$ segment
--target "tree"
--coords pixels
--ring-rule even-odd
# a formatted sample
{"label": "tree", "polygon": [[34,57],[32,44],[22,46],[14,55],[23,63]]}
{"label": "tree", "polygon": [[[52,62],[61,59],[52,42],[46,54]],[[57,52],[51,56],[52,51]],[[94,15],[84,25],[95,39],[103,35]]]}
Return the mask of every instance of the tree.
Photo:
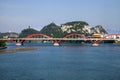
{"label": "tree", "polygon": [[6,46],[5,41],[1,40],[0,40],[0,47],[5,47]]}
{"label": "tree", "polygon": [[20,34],[19,35],[20,38],[24,38],[29,35],[32,34],[38,34],[40,32],[34,29],[30,28],[30,25],[29,28],[22,30]]}

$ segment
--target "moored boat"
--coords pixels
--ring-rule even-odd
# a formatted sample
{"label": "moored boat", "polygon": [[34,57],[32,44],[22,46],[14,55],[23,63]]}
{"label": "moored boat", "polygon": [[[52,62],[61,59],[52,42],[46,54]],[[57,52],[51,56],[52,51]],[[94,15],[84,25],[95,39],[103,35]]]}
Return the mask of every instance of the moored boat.
{"label": "moored boat", "polygon": [[93,46],[98,46],[100,45],[95,43],[93,44],[91,45]]}
{"label": "moored boat", "polygon": [[59,43],[54,43],[54,46],[59,46]]}
{"label": "moored boat", "polygon": [[18,42],[19,43],[16,43],[17,46],[21,46],[22,44]]}

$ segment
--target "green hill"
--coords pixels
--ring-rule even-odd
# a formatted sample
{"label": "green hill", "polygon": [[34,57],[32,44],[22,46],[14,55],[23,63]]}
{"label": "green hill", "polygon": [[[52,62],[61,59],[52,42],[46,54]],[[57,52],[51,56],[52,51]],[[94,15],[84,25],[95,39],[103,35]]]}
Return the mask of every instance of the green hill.
{"label": "green hill", "polygon": [[23,30],[22,30],[20,34],[19,35],[20,38],[23,38],[31,34],[38,34],[40,32],[32,28],[28,28]]}
{"label": "green hill", "polygon": [[61,37],[62,35],[61,31],[60,26],[59,26],[54,23],[51,23],[41,29],[40,33],[45,34],[52,37]]}
{"label": "green hill", "polygon": [[21,37],[26,37],[27,35],[34,34],[40,34],[38,33],[42,34],[45,34],[54,38],[64,37],[65,35],[72,34],[84,34],[86,36],[90,36],[94,33],[104,34],[102,35],[107,34],[106,30],[101,26],[99,26],[101,25],[90,28],[88,23],[84,21],[71,21],[73,22],[68,22],[63,24],[59,26],[54,23],[51,23],[45,26],[39,31],[36,30],[32,28],[31,29],[29,25],[29,28],[22,30],[19,36],[19,37],[23,38]]}

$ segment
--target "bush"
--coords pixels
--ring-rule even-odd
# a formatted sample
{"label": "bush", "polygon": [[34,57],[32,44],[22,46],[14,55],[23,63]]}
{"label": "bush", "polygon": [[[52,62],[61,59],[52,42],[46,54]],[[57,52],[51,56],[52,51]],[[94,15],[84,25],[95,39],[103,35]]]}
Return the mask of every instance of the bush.
{"label": "bush", "polygon": [[0,47],[5,47],[6,45],[5,41],[1,40],[0,41]]}

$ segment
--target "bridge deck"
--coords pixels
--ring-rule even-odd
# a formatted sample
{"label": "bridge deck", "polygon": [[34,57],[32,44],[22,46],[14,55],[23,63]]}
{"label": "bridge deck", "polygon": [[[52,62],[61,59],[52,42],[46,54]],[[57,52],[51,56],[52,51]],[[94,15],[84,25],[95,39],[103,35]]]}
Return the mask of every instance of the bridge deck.
{"label": "bridge deck", "polygon": [[0,40],[8,41],[15,40],[21,40],[32,41],[36,41],[49,40],[67,40],[65,41],[70,40],[74,40],[72,41],[77,40],[83,41],[84,39],[84,41],[95,40],[115,40],[120,41],[120,38],[116,39],[110,38],[104,38],[106,39],[100,38],[0,38]]}

